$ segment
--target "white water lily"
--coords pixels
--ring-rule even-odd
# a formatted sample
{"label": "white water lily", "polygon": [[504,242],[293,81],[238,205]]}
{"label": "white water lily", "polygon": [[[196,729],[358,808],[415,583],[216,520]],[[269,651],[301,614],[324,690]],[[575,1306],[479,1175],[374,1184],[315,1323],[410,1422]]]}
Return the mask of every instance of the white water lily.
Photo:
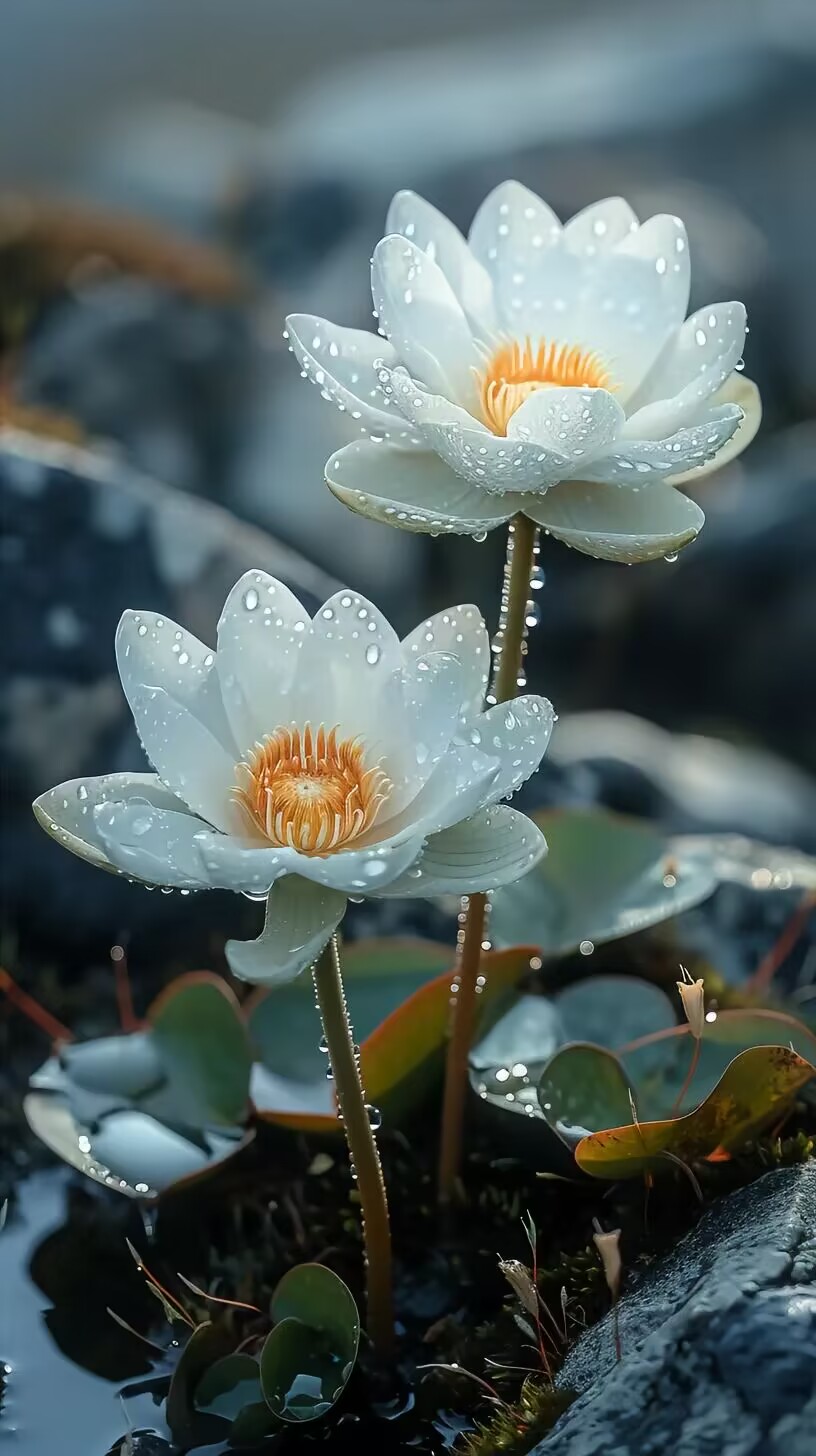
{"label": "white water lily", "polygon": [[625,200],[612,197],[587,208],[563,226],[549,207],[527,188],[509,180],[493,190],[478,210],[467,241],[438,210],[410,191],[396,194],[372,262],[372,294],[382,337],[303,314],[287,319],[288,335],[303,370],[367,437],[337,451],[325,468],[334,495],[365,516],[415,531],[481,535],[520,511],[572,547],[598,557],[632,563],[674,553],[696,536],[705,520],[701,508],[673,487],[696,481],[746,448],[760,423],[759,392],[738,373],[746,330],[744,306],[737,302],[714,303],[686,318],[690,279],[688,237],[678,217],[658,215],[641,224]]}
{"label": "white water lily", "polygon": [[232,969],[245,979],[270,982],[292,977],[313,961],[342,919],[348,897],[437,895],[490,889],[521,877],[547,850],[543,835],[528,818],[497,801],[508,796],[537,768],[549,740],[554,715],[548,700],[529,694],[483,712],[490,657],[488,635],[477,607],[457,606],[426,620],[402,642],[374,605],[349,590],[337,593],[311,618],[287,586],[260,571],[251,571],[232,588],[219,621],[217,653],[165,617],[146,611],[124,613],[115,640],[120,677],[144,747],[156,773],[118,773],[63,783],[35,800],[38,821],[67,848],[95,864],[149,884],[187,889],[224,888],[268,900],[264,933],[258,941],[227,946]]}

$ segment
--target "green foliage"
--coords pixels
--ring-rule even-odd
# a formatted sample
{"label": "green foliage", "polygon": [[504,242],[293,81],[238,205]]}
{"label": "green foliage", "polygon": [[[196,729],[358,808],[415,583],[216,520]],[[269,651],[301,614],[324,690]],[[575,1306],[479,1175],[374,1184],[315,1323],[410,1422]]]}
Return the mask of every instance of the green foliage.
{"label": "green foliage", "polygon": [[240,1340],[227,1320],[201,1323],[193,1330],[176,1366],[166,1401],[167,1422],[176,1441],[184,1445],[227,1440],[234,1445],[256,1442],[289,1424],[314,1421],[327,1414],[341,1397],[356,1362],[360,1331],[358,1310],[348,1288],[335,1273],[318,1264],[304,1264],[291,1269],[278,1284],[270,1304],[274,1325],[255,1355],[248,1346],[257,1347],[260,1339]]}

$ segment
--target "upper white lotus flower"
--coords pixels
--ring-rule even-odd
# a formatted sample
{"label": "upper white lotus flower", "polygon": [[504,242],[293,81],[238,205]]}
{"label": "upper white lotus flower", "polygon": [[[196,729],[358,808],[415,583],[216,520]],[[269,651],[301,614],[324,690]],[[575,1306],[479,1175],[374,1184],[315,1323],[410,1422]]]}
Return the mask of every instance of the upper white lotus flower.
{"label": "upper white lotus flower", "polygon": [[457,606],[423,622],[403,643],[373,604],[349,590],[332,596],[312,619],[286,586],[260,571],[251,571],[232,588],[218,624],[218,651],[213,652],[175,623],[153,612],[125,612],[117,631],[116,652],[121,681],[154,773],[121,773],[64,783],[37,798],[33,808],[41,824],[65,846],[95,864],[152,884],[190,889],[223,888],[269,899],[264,933],[256,943],[230,943],[228,951],[235,974],[258,981],[288,978],[312,962],[342,918],[348,896],[412,896],[485,890],[520,878],[547,850],[543,836],[529,818],[496,802],[509,795],[539,766],[554,717],[548,700],[530,694],[483,712],[490,657],[487,631],[475,606]]}
{"label": "upper white lotus flower", "polygon": [[615,197],[586,208],[563,227],[551,209],[528,189],[511,180],[498,186],[478,209],[467,242],[447,218],[411,191],[396,194],[372,262],[372,295],[382,337],[301,314],[287,319],[288,333],[302,368],[369,438],[339,450],[326,465],[327,482],[339,498],[363,515],[413,530],[481,534],[521,511],[569,545],[595,556],[631,563],[673,553],[696,536],[705,520],[700,507],[672,487],[697,480],[744,449],[759,426],[760,410],[757,388],[738,374],[746,330],[744,306],[736,302],[714,303],[686,318],[690,275],[687,233],[678,217],[659,215],[640,225],[628,203]]}

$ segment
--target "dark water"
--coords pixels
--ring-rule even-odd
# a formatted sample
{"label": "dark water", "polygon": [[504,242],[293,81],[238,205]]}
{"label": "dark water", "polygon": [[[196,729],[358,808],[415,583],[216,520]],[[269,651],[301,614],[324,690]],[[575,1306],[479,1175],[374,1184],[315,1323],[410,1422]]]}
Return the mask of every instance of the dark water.
{"label": "dark water", "polygon": [[[60,1168],[33,1174],[19,1185],[17,1197],[0,1238],[0,1369],[6,1370],[0,1413],[0,1450],[11,1456],[104,1456],[113,1448],[116,1452],[129,1431],[142,1427],[161,1432],[160,1411],[149,1394],[119,1395],[128,1362],[132,1363],[131,1375],[143,1379],[151,1355],[146,1346],[141,1354],[135,1340],[129,1354],[109,1316],[109,1331],[91,1303],[84,1310],[80,1299],[57,1311],[32,1276],[32,1259],[40,1259],[47,1240],[65,1225],[66,1193],[72,1175]],[[88,1364],[118,1366],[118,1379],[105,1378],[65,1354],[59,1346],[73,1339]],[[65,1273],[82,1276],[76,1265]]]}

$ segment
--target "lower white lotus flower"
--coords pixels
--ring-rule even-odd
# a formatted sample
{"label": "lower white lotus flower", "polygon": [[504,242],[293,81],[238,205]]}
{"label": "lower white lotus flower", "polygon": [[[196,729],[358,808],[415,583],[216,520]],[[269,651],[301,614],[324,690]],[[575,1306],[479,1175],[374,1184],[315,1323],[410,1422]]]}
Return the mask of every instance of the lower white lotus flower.
{"label": "lower white lotus flower", "polygon": [[291,977],[313,961],[342,918],[348,897],[432,895],[486,890],[520,878],[547,848],[538,828],[520,812],[500,804],[536,769],[547,746],[554,718],[549,701],[531,694],[482,712],[490,659],[487,631],[475,606],[454,607],[426,621],[402,642],[374,605],[348,590],[331,597],[312,620],[286,586],[260,571],[251,571],[233,587],[220,617],[216,654],[169,619],[147,612],[125,612],[117,632],[116,653],[122,683],[154,773],[121,773],[64,783],[37,798],[33,808],[41,824],[65,846],[93,863],[147,883],[186,889],[223,888],[268,899],[265,929],[259,941],[227,946],[232,969],[246,979],[267,982]]}
{"label": "lower white lotus flower", "polygon": [[675,552],[696,536],[705,520],[701,508],[673,487],[695,482],[746,447],[760,423],[759,392],[738,373],[746,329],[744,306],[737,302],[714,303],[686,318],[690,283],[689,250],[684,225],[676,216],[654,216],[641,225],[626,202],[613,197],[587,208],[564,226],[537,195],[512,180],[493,190],[476,213],[467,242],[449,220],[413,192],[397,193],[372,261],[372,292],[383,338],[302,314],[287,319],[288,333],[303,370],[367,437],[338,450],[325,467],[329,487],[349,506],[366,516],[411,530],[480,535],[522,511],[554,536],[588,554],[628,563]]}

